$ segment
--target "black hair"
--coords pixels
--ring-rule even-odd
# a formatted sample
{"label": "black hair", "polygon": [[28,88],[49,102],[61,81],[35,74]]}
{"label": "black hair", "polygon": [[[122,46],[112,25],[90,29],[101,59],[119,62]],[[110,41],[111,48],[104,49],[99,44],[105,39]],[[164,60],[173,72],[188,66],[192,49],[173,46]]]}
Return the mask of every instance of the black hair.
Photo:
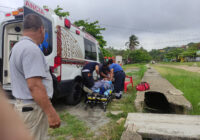
{"label": "black hair", "polygon": [[111,64],[113,63],[113,60],[111,59],[109,59],[108,63]]}
{"label": "black hair", "polygon": [[108,62],[104,62],[103,65],[103,67],[107,67],[109,65]]}
{"label": "black hair", "polygon": [[23,24],[23,29],[26,30],[30,29],[34,31],[38,30],[42,25],[43,27],[43,23],[42,20],[38,15],[34,14],[29,14],[25,16]]}

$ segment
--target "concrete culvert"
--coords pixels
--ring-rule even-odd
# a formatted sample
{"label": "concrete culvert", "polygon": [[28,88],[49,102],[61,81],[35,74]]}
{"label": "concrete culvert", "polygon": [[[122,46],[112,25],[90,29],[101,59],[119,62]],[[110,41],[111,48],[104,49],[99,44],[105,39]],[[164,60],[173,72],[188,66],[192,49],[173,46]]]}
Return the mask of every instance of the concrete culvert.
{"label": "concrete culvert", "polygon": [[168,101],[164,94],[163,94],[159,92],[149,91],[151,92],[145,92],[145,100],[144,98],[145,106],[145,111],[155,113],[173,113],[171,109],[170,108],[169,102]]}

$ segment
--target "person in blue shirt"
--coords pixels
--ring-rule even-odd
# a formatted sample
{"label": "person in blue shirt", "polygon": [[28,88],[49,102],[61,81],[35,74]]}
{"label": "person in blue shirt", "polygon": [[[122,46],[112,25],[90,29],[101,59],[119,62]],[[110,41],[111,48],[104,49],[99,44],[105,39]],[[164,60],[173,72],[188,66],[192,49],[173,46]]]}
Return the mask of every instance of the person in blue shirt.
{"label": "person in blue shirt", "polygon": [[98,75],[99,73],[99,63],[95,62],[90,62],[88,63],[83,67],[82,72],[83,82],[86,87],[91,88],[94,84],[93,74],[94,70],[95,70]]}
{"label": "person in blue shirt", "polygon": [[107,62],[109,63],[109,67],[111,72],[111,80],[113,80],[113,76],[115,80],[114,83],[114,88],[116,99],[120,99],[122,96],[124,88],[125,74],[122,68],[119,64],[113,63],[113,60],[111,59]]}

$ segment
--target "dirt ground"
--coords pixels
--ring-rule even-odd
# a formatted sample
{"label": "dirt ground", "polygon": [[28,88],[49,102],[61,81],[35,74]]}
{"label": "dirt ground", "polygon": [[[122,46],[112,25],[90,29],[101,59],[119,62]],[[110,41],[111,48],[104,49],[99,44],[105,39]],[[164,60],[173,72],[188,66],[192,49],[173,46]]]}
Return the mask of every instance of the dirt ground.
{"label": "dirt ground", "polygon": [[60,113],[66,111],[70,113],[71,115],[75,116],[80,120],[86,123],[90,130],[96,132],[95,136],[96,135],[98,135],[98,131],[95,131],[102,127],[110,121],[111,120],[107,117],[106,116],[106,112],[104,112],[100,105],[95,106],[92,108],[88,107],[86,111],[85,106],[86,106],[84,102],[82,102],[75,106],[65,106],[64,104],[56,105],[55,106],[56,110]]}
{"label": "dirt ground", "polygon": [[180,65],[168,65],[156,64],[159,66],[165,66],[169,67],[182,69],[187,71],[200,73],[200,67],[194,66]]}
{"label": "dirt ground", "polygon": [[[94,106],[92,109],[89,105],[86,111],[85,107],[86,105],[82,100],[82,102],[75,106],[67,106],[63,104],[55,104],[54,106],[57,112],[61,113],[65,111],[69,112],[72,115],[76,117],[80,120],[86,123],[87,127],[92,131],[96,133],[95,134],[96,136],[100,135],[100,132],[96,130],[98,130],[102,127],[103,127],[108,123],[110,122],[110,118],[109,118],[105,115],[108,113],[108,109],[105,113],[104,111],[101,107],[101,105]],[[132,72],[137,71],[140,69],[138,68],[131,68],[125,71],[126,72]]]}

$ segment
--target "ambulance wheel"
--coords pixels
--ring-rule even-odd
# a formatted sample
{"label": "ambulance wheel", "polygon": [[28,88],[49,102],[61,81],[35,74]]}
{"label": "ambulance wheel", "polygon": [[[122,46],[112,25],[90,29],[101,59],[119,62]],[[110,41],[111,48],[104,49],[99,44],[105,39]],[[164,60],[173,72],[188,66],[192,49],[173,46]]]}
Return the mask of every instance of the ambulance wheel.
{"label": "ambulance wheel", "polygon": [[68,94],[67,95],[65,98],[65,103],[68,105],[76,105],[81,101],[82,93],[82,83],[78,82],[74,82],[72,86],[72,92]]}

